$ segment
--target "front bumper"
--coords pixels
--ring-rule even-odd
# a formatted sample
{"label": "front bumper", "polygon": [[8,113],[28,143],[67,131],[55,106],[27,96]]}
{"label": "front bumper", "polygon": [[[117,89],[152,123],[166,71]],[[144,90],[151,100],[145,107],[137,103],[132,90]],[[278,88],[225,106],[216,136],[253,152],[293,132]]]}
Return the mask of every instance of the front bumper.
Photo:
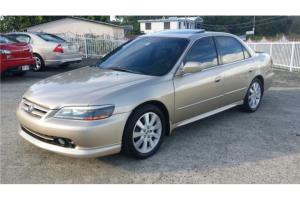
{"label": "front bumper", "polygon": [[20,128],[19,133],[24,139],[33,144],[36,146],[49,151],[63,155],[71,157],[80,158],[99,157],[114,154],[119,153],[121,149],[121,145],[119,144],[104,146],[100,148],[76,148],[72,149],[54,145],[43,142],[29,135],[21,129]]}
{"label": "front bumper", "polygon": [[98,157],[113,154],[120,152],[123,132],[129,113],[116,114],[104,120],[88,121],[70,120],[53,118],[52,116],[40,118],[31,115],[19,107],[17,111],[17,116],[20,122],[21,126],[26,128],[39,135],[54,138],[66,138],[74,143],[74,147],[71,148],[45,142],[42,138],[34,137],[30,134],[29,134],[21,128],[19,130],[19,134],[27,141],[39,147],[56,153],[73,157],[83,158],[84,157]]}

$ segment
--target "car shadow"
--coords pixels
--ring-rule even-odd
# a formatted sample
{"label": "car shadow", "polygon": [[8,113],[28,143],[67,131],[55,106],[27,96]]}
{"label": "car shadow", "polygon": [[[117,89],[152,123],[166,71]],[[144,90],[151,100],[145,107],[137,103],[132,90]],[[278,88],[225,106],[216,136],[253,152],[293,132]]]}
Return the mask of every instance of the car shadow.
{"label": "car shadow", "polygon": [[77,69],[82,67],[95,65],[96,64],[98,60],[97,58],[92,58],[94,59],[83,59],[83,61],[79,63],[74,63],[67,66],[55,66],[47,67],[44,69],[40,71],[29,71],[23,76],[17,76],[10,74],[6,74],[3,76],[1,76],[1,83],[15,83],[29,81],[36,81],[61,73]]}
{"label": "car shadow", "polygon": [[186,125],[175,130],[171,136],[166,137],[159,151],[153,156],[144,160],[139,160],[128,157],[122,154],[100,158],[98,158],[99,164],[103,163],[129,171],[147,173],[158,172],[166,172],[186,170],[200,170],[211,169],[221,167],[230,167],[247,163],[256,162],[297,153],[300,153],[300,137],[296,136],[298,131],[300,131],[300,118],[300,109],[287,109],[277,104],[280,100],[280,95],[292,95],[292,91],[272,91],[272,95],[269,93],[266,94],[259,110],[254,113],[249,113],[241,112],[238,107],[234,108],[202,120]]}

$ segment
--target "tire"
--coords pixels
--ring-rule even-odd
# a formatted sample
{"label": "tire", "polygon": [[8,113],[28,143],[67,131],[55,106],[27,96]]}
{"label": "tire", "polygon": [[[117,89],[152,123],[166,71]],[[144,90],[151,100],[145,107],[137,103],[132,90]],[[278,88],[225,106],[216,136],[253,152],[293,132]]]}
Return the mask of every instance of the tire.
{"label": "tire", "polygon": [[255,112],[259,107],[260,106],[263,95],[263,91],[264,91],[262,82],[259,79],[255,78],[251,83],[249,87],[246,95],[244,99],[244,102],[242,108],[245,112]]}
{"label": "tire", "polygon": [[[147,158],[151,156],[157,152],[162,142],[167,129],[166,128],[166,119],[164,115],[159,108],[153,105],[149,104],[141,107],[134,111],[129,118],[126,124],[123,135],[122,144],[122,152],[128,155],[136,158],[143,159]],[[148,127],[146,127],[146,120],[148,114]],[[141,128],[141,122],[144,128]]]}
{"label": "tire", "polygon": [[33,54],[33,57],[36,61],[36,65],[34,65],[33,69],[32,67],[33,71],[40,71],[44,69],[45,68],[45,64],[43,59],[40,55],[36,54]]}

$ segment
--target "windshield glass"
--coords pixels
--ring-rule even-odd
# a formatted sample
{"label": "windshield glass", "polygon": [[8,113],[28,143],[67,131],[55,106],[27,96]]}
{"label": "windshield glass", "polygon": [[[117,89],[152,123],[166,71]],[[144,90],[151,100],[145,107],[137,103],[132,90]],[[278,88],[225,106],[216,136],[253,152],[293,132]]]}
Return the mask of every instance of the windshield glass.
{"label": "windshield glass", "polygon": [[19,42],[17,41],[12,38],[8,36],[0,35],[0,43],[2,44],[17,43]]}
{"label": "windshield glass", "polygon": [[55,35],[51,34],[40,33],[36,35],[40,36],[39,37],[46,41],[51,42],[63,43],[66,42],[65,40]]}
{"label": "windshield glass", "polygon": [[99,67],[108,69],[110,68],[115,70],[117,69],[134,73],[134,72],[143,74],[148,75],[160,76],[164,75],[170,71],[176,63],[178,59],[186,47],[189,41],[187,39],[179,38],[155,37],[141,37],[125,44],[119,47],[101,59],[98,65]]}

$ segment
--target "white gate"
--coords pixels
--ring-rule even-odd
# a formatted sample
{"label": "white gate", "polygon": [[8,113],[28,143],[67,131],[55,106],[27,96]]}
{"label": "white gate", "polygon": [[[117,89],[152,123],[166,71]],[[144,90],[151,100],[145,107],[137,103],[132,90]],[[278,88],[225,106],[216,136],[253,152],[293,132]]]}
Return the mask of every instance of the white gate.
{"label": "white gate", "polygon": [[101,57],[106,54],[113,50],[125,42],[127,41],[125,40],[119,40],[111,38],[96,38],[98,37],[92,38],[81,36],[77,36],[59,35],[63,38],[68,41],[73,43],[78,46],[80,51],[84,56],[85,58],[92,57]]}

